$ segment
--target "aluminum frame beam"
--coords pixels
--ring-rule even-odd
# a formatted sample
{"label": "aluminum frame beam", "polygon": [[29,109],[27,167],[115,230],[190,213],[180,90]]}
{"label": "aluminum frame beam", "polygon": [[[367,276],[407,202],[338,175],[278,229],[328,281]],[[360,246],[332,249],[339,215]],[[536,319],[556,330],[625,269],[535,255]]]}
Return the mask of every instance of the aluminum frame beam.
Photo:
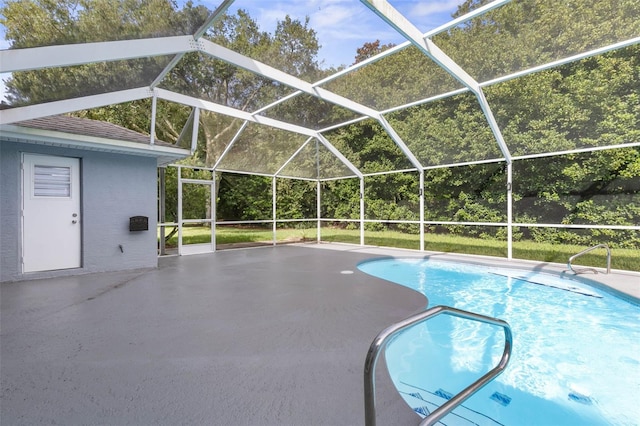
{"label": "aluminum frame beam", "polygon": [[197,146],[198,135],[199,129],[199,125],[200,109],[198,108],[194,108],[193,113],[193,124],[191,144],[190,151],[192,155],[195,153]]}
{"label": "aluminum frame beam", "polygon": [[113,61],[168,55],[198,50],[198,45],[192,35],[171,37],[103,42],[88,43],[5,50],[0,50],[0,73],[4,73],[87,64],[96,62]]}
{"label": "aluminum frame beam", "polygon": [[83,97],[50,102],[34,105],[3,110],[0,116],[0,125],[49,116],[62,114],[82,110],[95,108],[137,100],[151,98],[154,93],[147,87],[138,88]]}
{"label": "aluminum frame beam", "polygon": [[151,145],[155,144],[155,135],[156,123],[157,101],[157,97],[155,93],[154,94],[152,98],[151,116],[150,131],[150,143]]}
{"label": "aluminum frame beam", "polygon": [[283,122],[270,118],[262,116],[255,116],[247,112],[239,110],[212,102],[173,92],[163,89],[157,88],[153,90],[157,93],[158,98],[202,109],[241,119],[245,121],[261,124],[296,133],[308,136],[315,136],[316,131],[303,127]]}

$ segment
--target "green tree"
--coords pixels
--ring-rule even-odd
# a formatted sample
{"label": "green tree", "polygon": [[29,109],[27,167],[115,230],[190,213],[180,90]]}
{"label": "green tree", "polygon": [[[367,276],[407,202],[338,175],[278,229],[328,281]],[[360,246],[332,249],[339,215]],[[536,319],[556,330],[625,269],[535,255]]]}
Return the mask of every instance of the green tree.
{"label": "green tree", "polygon": [[222,173],[219,185],[220,188],[218,193],[219,201],[217,213],[218,220],[270,220],[272,217],[272,202],[271,187],[272,183],[270,178],[262,176],[246,175],[242,175],[230,173]]}

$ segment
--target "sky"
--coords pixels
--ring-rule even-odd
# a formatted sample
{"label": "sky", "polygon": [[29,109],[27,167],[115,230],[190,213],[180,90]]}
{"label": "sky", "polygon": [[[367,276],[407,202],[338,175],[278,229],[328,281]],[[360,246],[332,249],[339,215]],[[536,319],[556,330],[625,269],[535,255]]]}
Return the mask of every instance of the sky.
{"label": "sky", "polygon": [[[247,10],[250,16],[258,22],[261,30],[273,33],[278,20],[282,20],[287,14],[302,21],[309,15],[309,26],[315,30],[322,46],[319,56],[326,66],[351,65],[354,61],[356,50],[366,42],[372,42],[378,39],[384,44],[392,43],[399,44],[405,41],[402,37],[358,0],[236,0],[230,7],[229,12],[234,12],[239,8]],[[429,0],[425,1],[405,0],[392,0],[388,2],[401,12],[423,33],[451,20],[451,15],[463,0]],[[218,1],[196,0],[195,4],[203,4],[212,9]]]}
{"label": "sky", "polygon": [[[227,11],[234,14],[241,7],[259,24],[260,30],[273,33],[279,20],[283,19],[287,14],[292,18],[304,22],[305,17],[309,16],[309,26],[316,31],[318,40],[322,46],[318,58],[325,67],[334,67],[353,64],[357,49],[367,42],[373,42],[379,39],[382,44],[399,44],[406,41],[358,0],[236,0]],[[423,33],[451,20],[451,16],[463,0],[389,0],[390,4],[401,12],[414,25]],[[213,10],[218,6],[220,0],[192,0],[195,5],[202,4]],[[4,81],[10,74],[0,74],[0,100],[4,99],[5,88]],[[0,49],[7,49],[9,45],[4,36],[4,27],[0,25]]]}

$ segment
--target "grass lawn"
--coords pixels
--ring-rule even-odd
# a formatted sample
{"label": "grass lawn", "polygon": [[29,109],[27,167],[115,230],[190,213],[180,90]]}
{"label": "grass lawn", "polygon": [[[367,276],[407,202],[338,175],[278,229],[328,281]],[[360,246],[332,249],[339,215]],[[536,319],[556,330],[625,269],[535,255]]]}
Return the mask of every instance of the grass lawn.
{"label": "grass lawn", "polygon": [[[507,243],[502,241],[436,234],[425,233],[425,251],[472,254],[500,257],[507,257]],[[565,264],[571,256],[587,248],[586,246],[568,245],[558,245],[528,241],[516,241],[513,245],[513,258]],[[216,231],[216,243],[219,245],[235,243],[257,242],[271,242],[273,237],[272,230],[268,228],[217,226]],[[400,248],[419,249],[419,235],[410,234],[394,231],[365,231],[365,244],[370,245]],[[640,257],[637,250],[613,248],[612,253],[611,267],[615,269],[640,271]],[[322,240],[328,242],[341,242],[359,244],[360,236],[359,230],[348,230],[330,227],[323,227],[321,232]],[[316,230],[314,223],[312,228],[304,229],[281,228],[277,230],[277,238],[278,242],[293,241],[316,241]],[[210,229],[205,227],[184,227],[183,232],[183,244],[190,244],[210,242]],[[592,266],[602,268],[606,267],[606,250],[597,249],[580,257],[573,264],[577,266]],[[166,243],[168,247],[177,246],[177,234]]]}

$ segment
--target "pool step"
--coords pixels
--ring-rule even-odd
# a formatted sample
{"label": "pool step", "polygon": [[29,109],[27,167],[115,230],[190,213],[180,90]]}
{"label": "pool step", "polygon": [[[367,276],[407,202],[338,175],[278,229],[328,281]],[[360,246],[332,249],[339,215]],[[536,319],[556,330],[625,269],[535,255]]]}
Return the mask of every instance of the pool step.
{"label": "pool step", "polygon": [[[407,383],[401,382],[398,389],[406,402],[420,417],[425,417],[440,406],[449,399],[453,397],[451,393],[441,389],[431,392],[413,385]],[[479,412],[460,405],[444,419],[438,424],[445,424],[448,426],[468,426],[472,425],[489,426],[505,426],[493,418]],[[500,394],[495,394],[501,395],[502,401],[511,400],[508,396]],[[503,402],[496,401],[503,405]]]}
{"label": "pool step", "polygon": [[488,273],[495,275],[506,277],[533,284],[554,288],[561,290],[596,298],[602,298],[602,295],[572,280],[565,278],[560,278],[550,275],[535,273],[525,273],[522,271],[507,271],[491,271]]}

